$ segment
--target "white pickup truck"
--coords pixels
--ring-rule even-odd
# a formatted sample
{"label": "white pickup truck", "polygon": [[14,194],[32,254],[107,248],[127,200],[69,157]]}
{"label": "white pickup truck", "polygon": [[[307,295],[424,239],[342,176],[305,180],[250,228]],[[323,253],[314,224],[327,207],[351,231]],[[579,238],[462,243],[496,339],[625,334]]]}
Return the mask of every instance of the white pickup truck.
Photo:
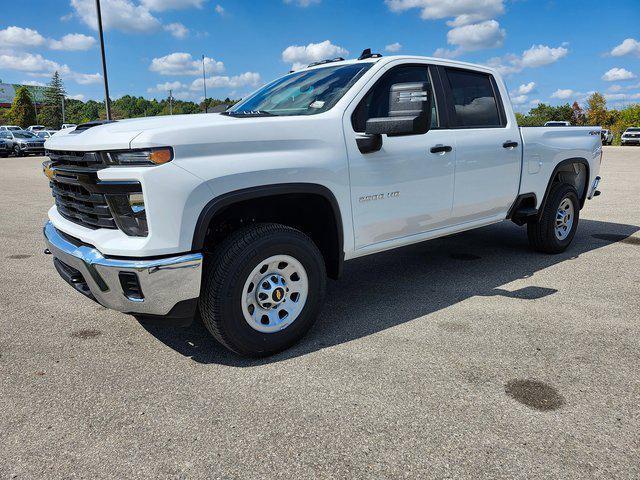
{"label": "white pickup truck", "polygon": [[454,61],[413,56],[382,57],[365,52],[358,60],[329,59],[271,82],[224,113],[157,117],[87,124],[62,131],[45,142],[49,160],[43,165],[56,199],[43,233],[59,274],[78,291],[109,308],[135,315],[181,319],[199,316],[218,342],[241,355],[260,356],[272,354],[290,346],[308,331],[320,311],[327,277],[338,278],[347,260],[507,220],[526,226],[532,248],[548,254],[562,252],[572,243],[583,203],[597,194],[602,148],[599,127],[518,128],[503,79],[494,69]]}

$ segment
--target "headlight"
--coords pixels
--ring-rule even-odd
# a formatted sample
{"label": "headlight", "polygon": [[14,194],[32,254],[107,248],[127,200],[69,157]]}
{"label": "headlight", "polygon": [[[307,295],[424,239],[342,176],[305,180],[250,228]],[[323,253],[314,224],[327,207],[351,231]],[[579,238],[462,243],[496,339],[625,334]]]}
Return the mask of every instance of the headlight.
{"label": "headlight", "polygon": [[147,149],[107,152],[106,157],[107,163],[114,165],[159,165],[170,162],[173,158],[173,150],[169,147]]}
{"label": "headlight", "polygon": [[127,235],[132,236],[145,237],[148,233],[148,228],[143,195],[142,193],[127,193],[125,194],[109,194],[105,195],[108,204],[117,226]]}

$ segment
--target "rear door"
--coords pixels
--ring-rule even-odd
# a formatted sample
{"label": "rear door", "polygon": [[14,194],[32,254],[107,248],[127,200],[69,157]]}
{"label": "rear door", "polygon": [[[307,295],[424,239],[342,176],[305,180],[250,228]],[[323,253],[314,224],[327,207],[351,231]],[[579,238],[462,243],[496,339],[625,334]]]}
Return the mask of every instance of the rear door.
{"label": "rear door", "polygon": [[455,183],[452,216],[452,221],[457,224],[479,220],[505,216],[518,193],[521,165],[521,155],[520,134],[515,119],[508,118],[502,103],[502,96],[493,75],[479,71],[445,67],[440,67],[448,108],[450,126],[457,148],[455,162]]}
{"label": "rear door", "polygon": [[[357,248],[410,236],[447,225],[450,219],[453,196],[453,178],[455,159],[455,150],[450,133],[440,128],[442,107],[437,99],[441,94],[441,87],[437,80],[437,70],[425,63],[400,64],[396,62],[388,65],[359,94],[345,112],[343,122],[349,163],[355,242]],[[382,148],[378,151],[364,154],[359,151],[356,139],[364,134],[366,122],[369,118],[386,117],[389,112],[389,95],[391,86],[396,83],[427,82],[431,86],[433,101],[431,130],[422,135],[392,136],[383,135]],[[431,148],[438,145],[448,147],[444,151],[431,153]]]}

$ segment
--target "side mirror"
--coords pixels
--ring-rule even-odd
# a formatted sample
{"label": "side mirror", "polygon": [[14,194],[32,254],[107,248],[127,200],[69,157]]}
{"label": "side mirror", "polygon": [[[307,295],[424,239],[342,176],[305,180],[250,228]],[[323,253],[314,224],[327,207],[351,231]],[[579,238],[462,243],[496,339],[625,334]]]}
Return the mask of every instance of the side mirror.
{"label": "side mirror", "polygon": [[405,83],[392,85],[390,92],[388,117],[372,118],[366,121],[365,136],[357,139],[357,144],[362,154],[380,150],[382,146],[382,135],[395,136],[424,134],[429,131],[431,123],[432,98],[429,84],[425,82]]}
{"label": "side mirror", "polygon": [[389,107],[389,116],[387,117],[369,119],[366,124],[366,134],[385,134],[391,136],[424,134],[429,130],[431,122],[431,106],[432,102],[429,84],[424,82],[404,83],[392,85],[390,90]]}

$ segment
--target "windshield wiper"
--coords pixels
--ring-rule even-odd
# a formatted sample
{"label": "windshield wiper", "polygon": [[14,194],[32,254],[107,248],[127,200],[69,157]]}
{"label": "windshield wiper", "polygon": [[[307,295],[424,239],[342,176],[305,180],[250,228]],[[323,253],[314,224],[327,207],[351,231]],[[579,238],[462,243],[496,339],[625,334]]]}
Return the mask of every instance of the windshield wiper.
{"label": "windshield wiper", "polygon": [[221,114],[225,115],[237,117],[249,117],[272,116],[277,116],[272,113],[262,110],[254,110],[250,111],[226,111]]}

